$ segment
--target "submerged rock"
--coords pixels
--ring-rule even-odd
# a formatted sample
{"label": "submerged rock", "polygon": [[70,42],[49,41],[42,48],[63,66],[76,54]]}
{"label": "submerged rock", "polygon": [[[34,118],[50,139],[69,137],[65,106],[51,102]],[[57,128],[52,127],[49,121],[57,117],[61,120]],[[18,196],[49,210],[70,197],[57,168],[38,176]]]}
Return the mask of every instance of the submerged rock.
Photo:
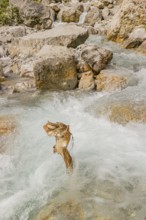
{"label": "submerged rock", "polygon": [[14,117],[10,115],[6,115],[2,116],[1,114],[0,119],[0,135],[7,135],[13,132],[14,131],[16,126]]}
{"label": "submerged rock", "polygon": [[93,111],[97,116],[101,116],[103,115],[107,117],[110,121],[118,123],[123,125],[129,122],[142,122],[146,123],[146,111],[145,92],[139,90],[139,88],[136,92],[135,89],[126,89],[122,91],[115,94],[109,95],[105,97],[99,99],[97,103],[91,107]]}
{"label": "submerged rock", "polygon": [[83,43],[88,37],[88,32],[86,29],[73,24],[64,24],[66,25],[59,26],[52,29],[41,32],[41,31],[36,33],[30,34],[24,37],[20,38],[16,40],[11,44],[9,48],[9,52],[12,57],[21,55],[23,57],[33,55],[37,52],[45,45],[60,45],[74,48]]}
{"label": "submerged rock", "polygon": [[84,220],[84,210],[82,208],[81,204],[73,200],[69,200],[63,203],[55,202],[47,206],[41,211],[40,212],[34,220],[57,220],[61,219],[76,220]]}
{"label": "submerged rock", "polygon": [[136,79],[131,72],[127,72],[127,69],[126,71],[121,69],[104,69],[106,70],[102,70],[96,77],[96,82],[95,80],[96,86],[97,91],[105,91],[109,92],[111,91],[120,90],[125,88],[129,86],[133,86],[138,84],[136,83],[138,83]]}
{"label": "submerged rock", "polygon": [[44,46],[41,51],[37,54],[37,60],[34,65],[34,73],[36,81],[36,84],[37,88],[46,89],[57,89],[68,90],[76,88],[77,80],[76,66],[75,62],[73,50],[66,47],[60,46],[55,46],[47,45],[49,46]]}

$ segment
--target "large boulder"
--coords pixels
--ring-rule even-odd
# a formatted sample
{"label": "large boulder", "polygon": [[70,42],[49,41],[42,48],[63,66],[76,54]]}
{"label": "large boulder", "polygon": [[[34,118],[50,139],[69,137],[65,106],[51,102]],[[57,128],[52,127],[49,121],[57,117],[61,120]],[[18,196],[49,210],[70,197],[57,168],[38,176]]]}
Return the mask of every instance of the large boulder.
{"label": "large boulder", "polygon": [[54,20],[55,13],[54,12],[50,7],[46,6],[43,5],[36,2],[30,2],[29,4],[25,4],[25,6],[21,9],[20,10],[21,19],[22,19],[24,24],[31,27],[35,27],[39,29],[47,29],[51,28],[52,24]]}
{"label": "large boulder", "polygon": [[[112,52],[106,49],[99,47],[95,45],[80,45],[77,49],[76,58],[79,71],[80,72],[82,72],[83,67],[83,63],[88,65],[87,66],[87,67],[89,66],[95,74],[98,74],[101,70],[105,68],[105,66],[109,63],[112,58],[113,55]],[[79,68],[81,65],[81,69]]]}
{"label": "large boulder", "polygon": [[145,25],[146,23],[146,12],[145,14],[146,6],[146,1],[140,0],[123,0],[123,1],[120,8],[115,15],[112,20],[109,27],[107,35],[109,39],[119,42],[123,42],[133,30],[136,26],[143,25]]}
{"label": "large boulder", "polygon": [[66,25],[59,26],[54,28],[50,30],[42,31],[36,33],[30,34],[21,38],[17,39],[11,44],[9,48],[9,52],[12,57],[21,55],[22,57],[27,56],[33,55],[37,52],[45,45],[61,45],[69,47],[76,47],[84,42],[88,37],[88,32],[86,29],[73,24],[64,24]]}
{"label": "large boulder", "polygon": [[37,59],[34,65],[34,71],[36,82],[36,84],[37,88],[55,90],[59,89],[64,90],[74,89],[75,88],[77,83],[77,79],[76,66],[74,56],[74,52],[66,47],[62,46],[55,46],[47,45],[49,46],[44,46],[41,51],[36,55]]}

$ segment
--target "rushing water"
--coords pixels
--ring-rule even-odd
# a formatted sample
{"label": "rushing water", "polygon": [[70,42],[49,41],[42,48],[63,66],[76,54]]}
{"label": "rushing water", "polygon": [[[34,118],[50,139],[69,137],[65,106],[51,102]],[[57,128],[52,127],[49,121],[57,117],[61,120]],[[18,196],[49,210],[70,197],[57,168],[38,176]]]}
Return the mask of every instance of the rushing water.
{"label": "rushing water", "polygon": [[[95,213],[98,212],[117,220],[125,220],[130,219],[145,220],[146,214],[145,206],[146,202],[146,174],[145,170],[146,166],[146,125],[141,123],[130,123],[124,126],[112,123],[103,118],[97,118],[88,111],[88,107],[97,102],[108,94],[94,92],[86,93],[77,91],[73,92],[58,92],[15,95],[0,98],[1,107],[0,112],[3,115],[11,114],[15,116],[17,124],[15,135],[9,137],[8,148],[5,153],[0,155],[0,220],[32,220],[39,209],[49,202],[61,197],[61,203],[71,198],[76,200],[81,203],[85,213],[85,219],[98,219]],[[68,176],[65,170],[65,166],[61,157],[53,154],[52,147],[54,144],[54,138],[48,137],[42,127],[48,120],[53,122],[60,121],[69,124],[74,137],[74,147],[71,151],[74,161],[74,171],[72,175]],[[134,74],[138,74],[139,84],[136,88],[146,85],[146,57],[123,50],[113,43],[108,43],[103,39],[94,36],[90,38],[90,43],[95,43],[114,50],[114,57],[111,66],[116,66],[130,69]],[[63,220],[67,219],[64,216]],[[62,218],[57,219],[62,220]]]}

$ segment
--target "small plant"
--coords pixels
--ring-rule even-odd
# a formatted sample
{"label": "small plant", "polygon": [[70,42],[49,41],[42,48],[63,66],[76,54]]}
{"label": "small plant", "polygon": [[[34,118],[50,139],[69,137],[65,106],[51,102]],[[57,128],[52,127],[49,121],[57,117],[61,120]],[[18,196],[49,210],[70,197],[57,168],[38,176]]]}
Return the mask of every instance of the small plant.
{"label": "small plant", "polygon": [[5,25],[11,25],[15,23],[18,24],[22,23],[22,20],[21,20],[18,8],[14,7],[11,8],[9,5],[9,0],[0,0],[0,26]]}

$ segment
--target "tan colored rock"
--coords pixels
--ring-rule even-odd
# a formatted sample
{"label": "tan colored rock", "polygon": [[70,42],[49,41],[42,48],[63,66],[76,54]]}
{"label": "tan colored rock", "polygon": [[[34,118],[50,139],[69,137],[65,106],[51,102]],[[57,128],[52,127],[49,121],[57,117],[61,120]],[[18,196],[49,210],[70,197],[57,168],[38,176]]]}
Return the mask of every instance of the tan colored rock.
{"label": "tan colored rock", "polygon": [[60,203],[54,202],[54,204],[49,205],[44,208],[34,219],[35,220],[57,220],[61,219],[76,220],[85,220],[84,214],[84,210],[82,208],[80,204],[73,200],[69,200],[63,203]]}
{"label": "tan colored rock", "polygon": [[54,28],[50,30],[42,31],[36,33],[30,34],[24,37],[18,39],[14,41],[13,42],[9,47],[9,52],[11,56],[12,57],[17,56],[26,57],[32,55],[33,55],[39,51],[44,45],[61,45],[69,47],[76,47],[84,42],[88,37],[88,31],[84,28],[78,26],[74,24],[64,24],[66,25],[59,26]]}
{"label": "tan colored rock", "polygon": [[145,14],[146,8],[146,1],[140,0],[123,0],[123,1],[120,8],[115,15],[110,23],[107,35],[109,39],[119,42],[123,42],[134,29],[137,26],[146,24],[146,12]]}
{"label": "tan colored rock", "polygon": [[78,5],[74,5],[62,7],[58,15],[58,20],[65,22],[77,22],[75,23],[79,22],[80,15],[81,15],[84,9],[83,10],[83,5],[77,4]]}
{"label": "tan colored rock", "polygon": [[120,123],[121,124],[125,124],[132,121],[137,122],[142,122],[146,123],[146,105],[142,105],[142,103],[137,104],[137,103],[128,104],[128,103],[126,104],[116,105],[112,105],[111,108],[111,113],[109,115],[109,119],[114,122]]}
{"label": "tan colored rock", "polygon": [[87,71],[89,72],[82,73],[81,78],[79,82],[79,86],[78,86],[80,90],[84,90],[89,91],[94,89],[95,88],[95,84],[94,75],[92,71]]}
{"label": "tan colored rock", "polygon": [[126,76],[122,76],[122,74],[118,74],[112,70],[104,70],[100,72],[101,73],[96,76],[96,87],[97,91],[112,91],[125,88],[127,83],[127,78]]}
{"label": "tan colored rock", "polygon": [[138,45],[141,45],[144,40],[145,42],[146,38],[146,31],[144,26],[138,26],[140,27],[136,27],[129,36],[128,39],[125,40],[123,44],[124,48],[130,49],[132,48],[136,48],[140,46]]}
{"label": "tan colored rock", "polygon": [[104,97],[99,100],[92,108],[94,108],[96,116],[102,116],[100,115],[107,117],[110,121],[118,123],[124,125],[130,122],[141,122],[146,123],[146,108],[145,95],[145,91],[143,90],[138,89],[136,93],[135,93],[133,88],[131,86],[131,89],[126,89],[121,91],[117,93],[112,94],[107,97]]}
{"label": "tan colored rock", "polygon": [[76,62],[75,64],[74,54],[73,50],[63,46],[55,46],[47,45],[49,46],[44,46],[41,51],[37,54],[37,60],[34,65],[34,73],[36,81],[36,84],[37,88],[46,89],[56,90],[57,89],[68,90],[73,89],[76,87],[77,81]]}
{"label": "tan colored rock", "polygon": [[98,0],[92,0],[91,3],[91,5],[100,9],[103,9],[104,7],[104,6],[103,2],[102,2]]}
{"label": "tan colored rock", "polygon": [[0,135],[7,135],[13,132],[14,132],[14,131],[16,127],[15,120],[13,116],[9,115],[4,115],[3,117],[1,114],[0,119]]}
{"label": "tan colored rock", "polygon": [[24,80],[19,82],[14,85],[13,89],[13,93],[19,93],[34,91],[36,88],[36,84],[34,79],[26,79]]}
{"label": "tan colored rock", "polygon": [[94,26],[94,25],[97,21],[101,21],[102,17],[102,16],[99,9],[96,7],[91,7],[91,8],[88,12],[85,18],[85,19],[84,23],[89,25]]}
{"label": "tan colored rock", "polygon": [[143,42],[138,48],[137,51],[142,53],[146,54],[146,40],[144,41]]}

